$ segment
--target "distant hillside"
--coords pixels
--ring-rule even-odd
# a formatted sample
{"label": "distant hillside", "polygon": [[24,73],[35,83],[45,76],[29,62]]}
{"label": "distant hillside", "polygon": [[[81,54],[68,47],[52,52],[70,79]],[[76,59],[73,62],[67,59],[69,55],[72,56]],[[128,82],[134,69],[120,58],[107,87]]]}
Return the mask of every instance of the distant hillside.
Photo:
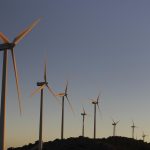
{"label": "distant hillside", "polygon": [[[57,139],[53,141],[47,142],[44,143],[44,147],[43,150],[150,150],[150,143],[146,143],[140,140],[136,140],[129,138],[124,137],[120,137],[116,136],[117,137],[111,137],[107,138],[99,139],[94,140],[86,137],[86,138],[81,137],[77,138],[70,138],[62,140]],[[8,150],[37,150],[38,148],[38,142],[33,143],[35,144],[24,145],[26,146],[15,148],[8,148]]]}

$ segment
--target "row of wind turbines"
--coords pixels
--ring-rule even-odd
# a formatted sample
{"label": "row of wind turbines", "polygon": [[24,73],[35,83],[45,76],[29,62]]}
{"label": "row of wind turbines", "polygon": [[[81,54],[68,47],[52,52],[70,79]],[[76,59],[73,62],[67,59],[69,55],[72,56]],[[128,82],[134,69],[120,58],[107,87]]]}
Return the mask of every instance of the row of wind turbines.
{"label": "row of wind turbines", "polygon": [[[82,116],[82,135],[84,138],[84,129],[85,127],[84,128],[85,124],[84,126],[85,121],[85,117],[87,114],[85,111],[84,107],[82,107],[83,111],[81,114]],[[120,121],[121,120],[117,121],[114,121],[114,119],[112,119],[113,133],[113,134],[111,135],[116,136],[116,127]],[[94,105],[94,137],[93,137],[95,140],[96,136],[96,108]],[[137,128],[137,126],[135,126],[133,119],[132,122],[131,128],[132,134],[131,136],[134,140],[135,136],[135,128]],[[146,135],[143,131],[142,136],[143,141],[145,141],[145,137],[149,135]],[[99,97],[98,95],[97,101],[94,102],[97,102],[97,106],[98,105],[98,101]],[[99,109],[99,106],[98,107]]]}
{"label": "row of wind turbines", "polygon": [[[62,98],[62,109],[61,126],[61,138],[63,141],[64,137],[64,106],[65,98],[68,102],[72,112],[74,113],[73,107],[72,106],[68,98],[68,82],[67,82],[65,87],[64,92],[59,93],[55,94],[51,87],[48,86],[47,77],[46,64],[45,62],[44,73],[44,82],[37,82],[37,86],[40,86],[30,95],[32,96],[36,93],[40,92],[41,91],[40,114],[40,118],[39,135],[39,150],[42,150],[43,146],[42,134],[43,114],[43,91],[44,87],[47,87],[49,91],[55,98],[58,101],[57,96]],[[93,139],[96,139],[96,117],[97,107],[100,113],[99,101],[100,97],[100,93],[96,99],[89,99],[93,102],[91,102],[94,106],[94,130]],[[85,135],[85,118],[87,115],[87,114],[83,106],[82,107],[83,111],[81,112],[82,120],[82,137],[86,136]],[[116,127],[120,120],[118,121],[114,121],[112,118],[113,124],[112,122],[113,128],[113,136],[116,136]],[[132,127],[131,125],[132,131],[132,138],[134,139],[135,132],[135,128],[138,126],[135,126],[133,119],[132,122]],[[144,131],[142,137],[144,142],[145,138],[147,135],[144,134]]]}
{"label": "row of wind turbines", "polygon": [[[15,46],[39,23],[40,19],[37,19],[29,26],[16,36],[12,42],[9,42],[8,38],[1,32],[0,33],[0,39],[3,43],[4,44],[0,44],[0,51],[3,51],[3,63],[1,93],[1,100],[0,119],[0,150],[5,150],[5,145],[6,143],[5,139],[6,117],[6,99],[7,79],[7,73],[8,75],[7,67],[8,55],[7,57],[8,51],[9,50],[10,50],[12,58],[15,76],[16,85],[17,89],[18,101],[19,103],[20,115],[22,114],[21,103],[21,97],[18,78],[18,73],[17,69],[15,56],[14,51]],[[38,150],[42,150],[43,144],[42,136],[43,128],[43,100],[44,90],[46,87],[51,94],[52,94],[55,99],[59,101],[58,97],[60,97],[62,101],[61,104],[62,108],[61,127],[61,139],[65,138],[64,137],[64,104],[66,99],[73,113],[74,113],[72,106],[68,98],[68,81],[66,84],[65,89],[63,92],[59,93],[56,94],[48,83],[47,78],[47,68],[46,63],[45,61],[44,72],[44,80],[35,84],[39,87],[36,89],[31,94],[31,96],[34,96],[35,94],[40,92],[40,112],[39,131],[39,141]],[[94,132],[93,137],[95,140],[96,136],[96,113],[97,107],[100,112],[99,101],[100,95],[95,99],[91,99],[94,106]],[[83,108],[83,112],[81,113],[82,119],[82,136],[84,137],[85,120],[85,116],[88,114],[85,111],[84,106]],[[116,123],[113,119],[113,136],[117,135],[116,134],[116,126],[119,122],[118,120]],[[134,138],[134,130],[136,126],[135,126],[133,121],[132,130],[132,138]],[[143,141],[146,136],[143,132]]]}
{"label": "row of wind turbines", "polygon": [[[22,114],[21,103],[21,97],[18,78],[18,73],[17,69],[15,56],[14,51],[15,46],[39,23],[40,19],[38,19],[31,24],[31,25],[26,28],[20,33],[16,36],[12,42],[9,42],[8,38],[1,32],[0,33],[0,39],[3,43],[4,44],[0,44],[0,51],[3,51],[3,64],[2,79],[1,96],[1,100],[0,119],[0,150],[5,150],[5,146],[6,140],[5,142],[6,115],[6,97],[7,81],[7,77],[8,71],[7,73],[8,50],[12,51],[11,52],[13,63],[14,70],[16,83],[18,98],[20,112],[20,116]],[[38,88],[30,95],[32,96],[36,93],[41,92],[40,107],[40,116],[39,135],[39,150],[43,149],[42,148],[42,140],[43,120],[43,92],[45,87],[47,87],[50,93],[57,99],[57,96],[62,97],[62,112],[61,131],[61,139],[65,138],[64,137],[64,102],[65,98],[66,98],[69,104],[72,111],[73,111],[73,109],[67,95],[68,83],[68,81],[66,85],[65,91],[61,93],[55,94],[51,88],[48,84],[47,79],[46,68],[46,64],[45,62],[44,77],[44,81],[40,82],[37,82],[37,84]],[[95,105],[95,109],[94,130],[94,135],[96,135],[96,104],[98,104],[98,101],[96,101],[91,102]]]}

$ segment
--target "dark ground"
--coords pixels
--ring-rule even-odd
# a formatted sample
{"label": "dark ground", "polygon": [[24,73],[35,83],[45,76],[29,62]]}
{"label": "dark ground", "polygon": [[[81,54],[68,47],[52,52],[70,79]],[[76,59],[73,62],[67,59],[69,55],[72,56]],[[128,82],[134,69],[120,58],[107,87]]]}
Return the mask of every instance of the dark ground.
{"label": "dark ground", "polygon": [[[100,139],[92,140],[94,139],[80,137],[76,138],[70,138],[62,140],[57,139],[53,141],[47,142],[44,143],[43,150],[150,150],[150,143],[143,142],[142,140],[136,140],[129,138],[123,137],[119,137],[115,136],[117,137],[111,137]],[[24,145],[26,146],[15,148],[10,148],[7,150],[37,150],[38,148],[38,142],[37,140],[34,144]]]}

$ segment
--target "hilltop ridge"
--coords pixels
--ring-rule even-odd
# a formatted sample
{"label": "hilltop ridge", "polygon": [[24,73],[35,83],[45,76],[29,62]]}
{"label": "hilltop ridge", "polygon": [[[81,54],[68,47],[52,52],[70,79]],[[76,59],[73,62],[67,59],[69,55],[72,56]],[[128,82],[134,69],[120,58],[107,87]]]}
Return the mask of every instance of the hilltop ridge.
{"label": "hilltop ridge", "polygon": [[[64,140],[57,139],[53,141],[45,142],[43,145],[43,150],[100,150],[98,149],[103,150],[150,150],[150,143],[143,142],[142,140],[136,140],[131,138],[115,136],[116,137],[111,137],[99,139],[91,139],[87,137],[80,137],[82,136],[75,138],[72,137]],[[22,147],[14,148],[8,148],[8,150],[37,150],[38,148],[38,141],[37,141],[33,144],[31,144],[31,143]]]}

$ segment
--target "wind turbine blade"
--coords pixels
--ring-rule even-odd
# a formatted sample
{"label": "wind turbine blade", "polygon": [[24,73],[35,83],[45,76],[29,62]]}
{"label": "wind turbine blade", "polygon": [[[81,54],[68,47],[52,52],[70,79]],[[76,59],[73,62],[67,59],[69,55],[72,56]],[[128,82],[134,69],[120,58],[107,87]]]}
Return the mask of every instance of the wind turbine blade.
{"label": "wind turbine blade", "polygon": [[55,93],[52,89],[52,88],[49,87],[49,85],[46,85],[49,91],[58,102],[60,103],[60,102],[57,97]]}
{"label": "wind turbine blade", "polygon": [[39,87],[34,91],[31,93],[31,97],[36,93],[37,93],[45,87],[45,84],[43,84],[43,85]]}
{"label": "wind turbine blade", "polygon": [[117,124],[121,121],[120,120],[115,123]]}
{"label": "wind turbine blade", "polygon": [[86,114],[85,111],[84,107],[83,106],[82,104],[83,113]]}
{"label": "wind turbine blade", "polygon": [[73,113],[74,114],[75,114],[72,106],[69,100],[67,95],[65,96],[69,104],[70,108]]}
{"label": "wind turbine blade", "polygon": [[95,105],[97,105],[100,117],[102,118],[100,119],[104,118],[102,116],[102,113],[98,103]]}
{"label": "wind turbine blade", "polygon": [[14,50],[12,49],[11,51],[13,63],[15,75],[16,84],[18,96],[18,100],[19,104],[20,114],[22,114],[21,105],[21,101],[20,97],[21,97],[19,85],[18,77],[18,73],[16,63],[15,55],[14,54]]}
{"label": "wind turbine blade", "polygon": [[4,43],[9,43],[9,41],[7,37],[1,32],[0,33],[0,38],[3,42]]}
{"label": "wind turbine blade", "polygon": [[65,94],[67,94],[68,88],[68,81],[66,81]]}
{"label": "wind turbine blade", "polygon": [[37,19],[37,20],[33,22],[30,26],[21,32],[13,41],[14,44],[18,44],[31,30],[38,24],[41,19]]}
{"label": "wind turbine blade", "polygon": [[99,94],[96,101],[97,101],[98,104],[100,98],[101,92],[99,92]]}
{"label": "wind turbine blade", "polygon": [[44,72],[44,81],[47,82],[47,72],[46,67],[46,63],[45,61]]}
{"label": "wind turbine blade", "polygon": [[100,113],[101,111],[99,105],[97,103],[97,106]]}
{"label": "wind turbine blade", "polygon": [[113,121],[114,124],[116,122],[114,120],[111,116],[111,120]]}
{"label": "wind turbine blade", "polygon": [[97,104],[98,103],[100,95],[98,95],[96,102],[97,100]]}
{"label": "wind turbine blade", "polygon": [[134,123],[133,119],[132,122],[134,127],[135,126]]}

